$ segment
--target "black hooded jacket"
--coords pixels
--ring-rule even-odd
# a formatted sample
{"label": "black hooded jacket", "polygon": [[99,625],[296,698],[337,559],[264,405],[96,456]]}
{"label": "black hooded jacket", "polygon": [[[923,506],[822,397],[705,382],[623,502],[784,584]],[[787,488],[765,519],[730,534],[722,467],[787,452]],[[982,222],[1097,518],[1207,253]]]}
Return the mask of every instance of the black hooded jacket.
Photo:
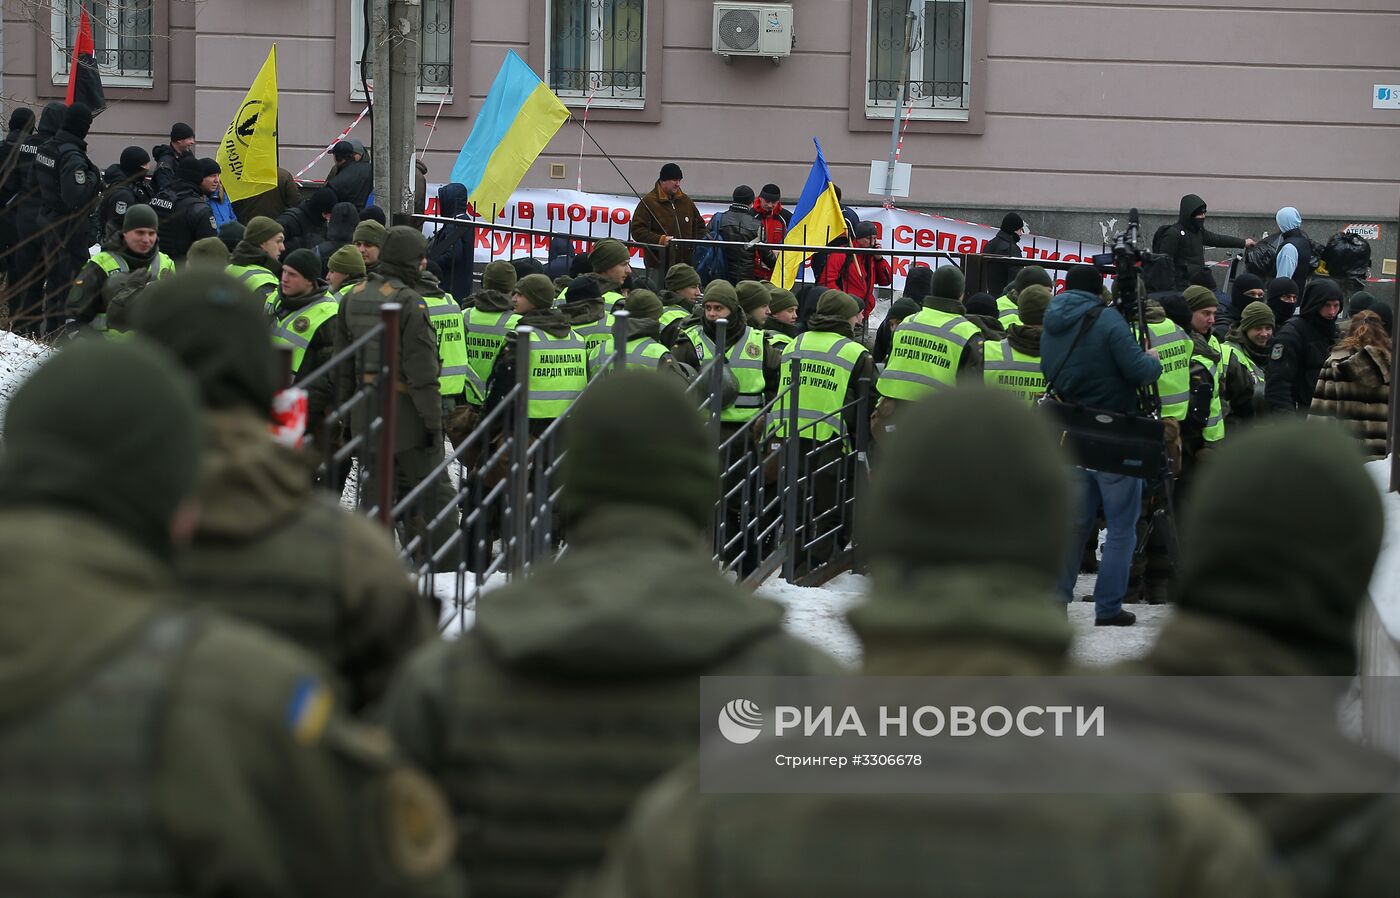
{"label": "black hooded jacket", "polygon": [[373,191],[373,166],[367,159],[339,164],[326,182],[326,186],[334,190],[339,201],[353,204],[357,210],[366,207],[370,195]]}
{"label": "black hooded jacket", "polygon": [[46,105],[40,116],[37,129],[20,144],[19,152],[22,158],[23,173],[19,185],[19,195],[16,199],[17,207],[17,224],[22,233],[39,230],[40,225],[38,219],[42,206],[41,192],[39,187],[37,166],[33,164],[39,148],[55,136],[62,124],[66,108],[62,102],[52,102]]}
{"label": "black hooded jacket", "polygon": [[177,154],[169,142],[152,147],[150,156],[155,163],[155,167],[151,177],[153,193],[159,193],[172,188],[178,180],[176,172],[176,166],[180,158],[193,154],[193,149],[184,154]]}
{"label": "black hooded jacket", "polygon": [[[442,226],[429,243],[427,254],[429,261],[436,263],[443,271],[442,287],[454,296],[470,296],[473,292],[473,264],[476,229],[468,220],[461,223]],[[457,183],[448,183],[438,190],[440,216],[447,218],[460,218],[466,214],[467,202],[467,191],[464,185]]]}
{"label": "black hooded jacket", "polygon": [[353,233],[359,222],[358,210],[350,203],[340,202],[333,207],[330,219],[326,227],[325,238],[314,249],[324,265],[337,249],[353,243]]}
{"label": "black hooded jacket", "polygon": [[1342,301],[1342,291],[1330,278],[1316,278],[1309,283],[1298,315],[1284,323],[1277,333],[1272,344],[1266,376],[1266,398],[1274,411],[1307,414],[1319,375],[1337,339],[1336,322],[1322,317],[1321,308],[1329,301]]}
{"label": "black hooded jacket", "polygon": [[[989,262],[985,264],[985,290],[995,297],[1005,296],[1007,286],[1014,279],[1017,269],[1007,265]],[[1019,257],[1023,255],[1019,243],[1019,235],[1003,228],[989,241],[983,251],[984,255]]]}
{"label": "black hooded jacket", "polygon": [[101,238],[104,242],[120,233],[123,219],[128,208],[138,204],[149,204],[154,196],[150,183],[144,171],[129,175],[122,170],[119,164],[111,165],[103,176],[107,185],[100,201],[98,213],[99,223],[102,230]]}
{"label": "black hooded jacket", "polygon": [[1206,210],[1207,204],[1200,196],[1192,194],[1182,198],[1177,222],[1164,233],[1159,250],[1172,259],[1175,276],[1175,289],[1183,290],[1190,285],[1191,275],[1205,268],[1204,247],[1243,248],[1245,244],[1243,239],[1214,233],[1205,228],[1203,221],[1195,219],[1195,215]]}

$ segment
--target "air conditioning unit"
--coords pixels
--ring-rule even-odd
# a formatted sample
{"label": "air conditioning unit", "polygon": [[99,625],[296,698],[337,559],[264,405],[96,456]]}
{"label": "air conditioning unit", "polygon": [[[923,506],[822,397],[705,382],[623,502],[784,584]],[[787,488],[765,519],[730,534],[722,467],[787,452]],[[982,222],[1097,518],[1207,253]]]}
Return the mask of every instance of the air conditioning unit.
{"label": "air conditioning unit", "polygon": [[728,58],[736,56],[769,57],[775,62],[790,55],[794,44],[793,7],[789,4],[716,2],[713,11],[713,52]]}

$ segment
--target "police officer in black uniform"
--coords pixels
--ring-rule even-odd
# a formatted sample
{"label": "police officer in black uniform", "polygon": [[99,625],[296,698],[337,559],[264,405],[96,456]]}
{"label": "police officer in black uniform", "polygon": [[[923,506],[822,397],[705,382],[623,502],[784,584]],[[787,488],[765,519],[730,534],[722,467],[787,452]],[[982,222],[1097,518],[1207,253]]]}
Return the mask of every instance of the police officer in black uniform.
{"label": "police officer in black uniform", "polygon": [[97,239],[94,217],[102,184],[100,171],[87,155],[86,139],[94,114],[85,104],[75,103],[66,110],[62,126],[54,136],[40,147],[35,157],[34,175],[40,191],[41,208],[40,223],[44,230],[49,260],[43,299],[44,333],[51,333],[61,327],[65,318],[64,303],[68,291]]}
{"label": "police officer in black uniform", "polygon": [[127,209],[140,204],[149,205],[155,194],[149,180],[147,167],[151,159],[146,150],[138,146],[130,146],[122,151],[119,163],[108,168],[104,175],[106,186],[99,205],[99,223],[104,243],[122,232],[123,222]]}
{"label": "police officer in black uniform", "polygon": [[42,305],[46,265],[46,245],[40,220],[42,205],[34,161],[37,157],[38,148],[52,138],[60,128],[67,106],[54,100],[42,110],[36,130],[19,145],[20,164],[18,194],[12,202],[17,237],[10,266],[11,277],[9,287],[19,293],[11,298],[11,330],[24,335],[38,335],[42,327]]}
{"label": "police officer in black uniform", "polygon": [[181,267],[191,245],[198,240],[208,237],[218,237],[218,231],[213,213],[207,200],[208,190],[205,185],[211,183],[212,176],[218,173],[218,165],[211,160],[201,160],[187,154],[175,163],[176,179],[171,187],[157,194],[150,204],[161,220],[158,231],[160,247]]}
{"label": "police officer in black uniform", "polygon": [[16,210],[11,204],[19,194],[23,175],[32,161],[32,154],[26,155],[20,152],[21,145],[34,130],[35,118],[33,110],[22,106],[14,109],[10,115],[8,131],[4,140],[0,145],[0,275],[5,275],[7,279],[12,265],[11,253],[18,236],[15,219]]}

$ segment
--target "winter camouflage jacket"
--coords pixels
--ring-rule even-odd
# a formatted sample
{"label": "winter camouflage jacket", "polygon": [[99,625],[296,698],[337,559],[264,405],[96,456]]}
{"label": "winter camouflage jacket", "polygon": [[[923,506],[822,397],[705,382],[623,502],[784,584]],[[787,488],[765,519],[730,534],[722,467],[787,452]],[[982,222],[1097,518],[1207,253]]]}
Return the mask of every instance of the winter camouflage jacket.
{"label": "winter camouflage jacket", "polygon": [[457,641],[432,646],[413,656],[386,703],[385,719],[398,742],[447,789],[455,815],[465,824],[457,853],[473,896],[554,896],[577,873],[597,864],[610,831],[621,822],[634,797],[698,747],[698,677],[707,676],[834,674],[842,671],[835,661],[782,630],[782,609],[731,584],[717,572],[691,527],[664,512],[625,507],[596,511],[572,530],[570,550],[560,561],[481,599],[474,628]]}

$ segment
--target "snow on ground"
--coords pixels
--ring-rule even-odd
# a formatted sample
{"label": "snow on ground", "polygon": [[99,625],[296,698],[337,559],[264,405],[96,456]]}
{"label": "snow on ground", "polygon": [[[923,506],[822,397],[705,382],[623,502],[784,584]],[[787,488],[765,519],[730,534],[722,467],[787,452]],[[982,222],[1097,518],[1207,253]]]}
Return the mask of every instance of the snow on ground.
{"label": "snow on ground", "polygon": [[21,383],[35,370],[50,351],[49,347],[29,340],[6,331],[0,331],[0,413]]}
{"label": "snow on ground", "polygon": [[[759,594],[779,602],[787,609],[786,624],[789,631],[853,665],[861,661],[861,646],[845,622],[844,613],[864,598],[868,585],[867,577],[846,573],[820,588],[804,588],[779,580],[771,581],[759,589]],[[1171,611],[1167,606],[1131,605],[1127,608],[1139,616],[1135,626],[1125,628],[1093,626],[1093,603],[1075,602],[1070,608],[1070,619],[1076,630],[1074,656],[1082,663],[1099,666],[1140,657],[1147,652]],[[1092,593],[1094,577],[1089,575],[1080,577],[1076,595]]]}
{"label": "snow on ground", "polygon": [[1374,571],[1370,587],[1371,598],[1383,625],[1392,638],[1400,641],[1400,494],[1388,492],[1390,469],[1390,459],[1386,459],[1368,463],[1367,468],[1382,495],[1385,523],[1381,554]]}
{"label": "snow on ground", "polygon": [[[786,609],[785,624],[790,632],[854,666],[860,664],[862,653],[858,640],[845,621],[845,612],[864,600],[869,582],[863,575],[844,573],[820,588],[796,586],[781,580],[771,580],[758,589],[758,594],[777,602]],[[1097,628],[1093,626],[1093,604],[1077,601],[1070,607],[1070,618],[1076,628],[1075,657],[1082,663],[1099,666],[1140,657],[1146,653],[1170,613],[1168,606],[1128,605],[1139,618],[1138,625],[1126,628]],[[474,600],[469,599],[467,607],[459,608],[452,603],[456,583],[454,574],[437,574],[434,579],[434,591],[444,602],[440,628],[445,638],[454,638],[474,623]],[[482,591],[486,593],[508,582],[502,572],[487,579]],[[1094,577],[1081,577],[1077,594],[1091,593]]]}

